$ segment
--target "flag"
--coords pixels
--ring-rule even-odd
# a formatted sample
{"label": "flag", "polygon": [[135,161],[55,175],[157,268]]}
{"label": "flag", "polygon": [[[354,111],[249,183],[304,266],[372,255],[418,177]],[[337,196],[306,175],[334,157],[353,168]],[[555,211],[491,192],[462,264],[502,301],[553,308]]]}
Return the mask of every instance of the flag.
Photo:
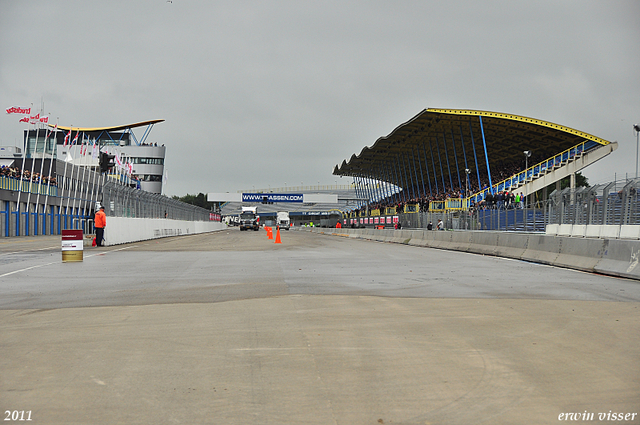
{"label": "flag", "polygon": [[44,124],[48,123],[49,117],[50,116],[42,116],[44,117],[40,117],[39,120],[42,123],[46,123]]}
{"label": "flag", "polygon": [[86,156],[87,151],[88,147],[88,141],[85,134],[83,132],[83,137],[81,145],[80,153],[81,155]]}
{"label": "flag", "polygon": [[24,122],[29,123],[29,116],[25,116],[18,121],[20,122]]}
{"label": "flag", "polygon": [[71,130],[65,135],[64,142],[63,146],[67,146],[71,134]]}
{"label": "flag", "polygon": [[29,119],[29,120],[31,124],[35,124],[35,123],[39,122],[40,118],[40,114],[39,113],[34,116],[30,116]]}
{"label": "flag", "polygon": [[78,131],[71,144],[72,146],[77,144],[79,133],[79,131]]}
{"label": "flag", "polygon": [[98,150],[96,148],[96,140],[94,137],[93,141],[92,154],[92,158],[95,159],[98,157]]}
{"label": "flag", "polygon": [[6,113],[9,114],[15,113],[19,114],[30,115],[31,113],[31,108],[13,107],[6,109]]}

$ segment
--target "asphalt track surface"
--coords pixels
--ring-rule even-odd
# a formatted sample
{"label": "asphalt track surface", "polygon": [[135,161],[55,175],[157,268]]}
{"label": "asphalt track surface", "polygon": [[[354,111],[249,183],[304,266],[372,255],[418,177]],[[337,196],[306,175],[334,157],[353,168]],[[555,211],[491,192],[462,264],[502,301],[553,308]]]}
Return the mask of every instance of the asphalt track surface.
{"label": "asphalt track surface", "polygon": [[640,425],[640,282],[486,256],[292,231],[281,233],[282,245],[267,239],[266,233],[233,230],[101,248],[85,248],[83,263],[62,263],[59,237],[17,238],[0,240],[0,408],[4,420],[14,412],[30,412],[33,424],[185,423],[238,424],[546,424],[559,422],[560,415],[580,413],[582,419],[573,423],[611,422],[605,418],[622,413],[622,423]]}

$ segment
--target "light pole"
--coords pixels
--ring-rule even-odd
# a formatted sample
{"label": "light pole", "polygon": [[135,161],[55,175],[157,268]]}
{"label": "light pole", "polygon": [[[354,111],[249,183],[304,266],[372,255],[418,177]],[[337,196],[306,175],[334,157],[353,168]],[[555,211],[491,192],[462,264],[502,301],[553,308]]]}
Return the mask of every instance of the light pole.
{"label": "light pole", "polygon": [[[523,152],[525,156],[525,184],[527,183],[528,175],[528,159],[531,155],[531,151],[527,150],[525,151],[523,151]],[[527,203],[528,202],[524,202],[523,203],[526,207]],[[525,197],[528,196],[528,193],[523,195],[525,195]]]}
{"label": "light pole", "polygon": [[[525,173],[528,168],[528,159],[531,155],[531,151],[530,151],[526,150],[528,151],[523,151],[523,152],[525,156]],[[526,178],[526,175],[525,176]]]}
{"label": "light pole", "polygon": [[637,143],[636,162],[636,169],[635,178],[638,178],[638,151],[640,144],[640,140],[638,135],[640,134],[640,126],[639,124],[635,124],[633,127],[636,132],[637,139]]}
{"label": "light pole", "polygon": [[468,211],[469,207],[469,195],[470,197],[469,190],[469,179],[470,169],[466,168],[468,169],[465,169],[465,176],[466,174],[465,184],[466,188],[465,193],[464,199],[465,197],[465,206]]}
{"label": "light pole", "polygon": [[466,180],[465,182],[466,186],[465,197],[469,198],[469,179],[470,169],[466,168],[468,169],[465,169],[466,176]]}

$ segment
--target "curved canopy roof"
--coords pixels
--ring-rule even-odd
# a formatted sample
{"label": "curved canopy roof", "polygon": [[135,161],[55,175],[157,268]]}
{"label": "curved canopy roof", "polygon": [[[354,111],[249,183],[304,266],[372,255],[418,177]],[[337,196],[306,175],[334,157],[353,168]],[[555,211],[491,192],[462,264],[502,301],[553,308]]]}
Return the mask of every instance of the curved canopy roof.
{"label": "curved canopy roof", "polygon": [[[123,125],[109,127],[89,128],[74,127],[64,126],[58,126],[58,129],[67,131],[70,130],[84,132],[113,131],[123,130],[151,125],[165,121],[162,119],[157,120],[153,120]],[[53,128],[55,125],[50,123],[49,126]]]}
{"label": "curved canopy roof", "polygon": [[[533,157],[528,161],[543,160],[586,141],[607,146],[610,142],[587,133],[560,125],[536,119],[510,114],[485,111],[429,108],[424,110],[405,123],[400,125],[387,136],[379,138],[371,147],[365,147],[358,155],[354,154],[349,160],[335,166],[333,174],[338,175],[375,178],[401,185],[402,178],[393,178],[395,169],[398,175],[403,168],[406,173],[417,169],[439,177],[464,172],[465,167],[475,174],[475,169],[486,170],[486,161],[492,168],[505,164],[525,164],[524,151],[532,151]],[[486,141],[486,151],[482,140]]]}

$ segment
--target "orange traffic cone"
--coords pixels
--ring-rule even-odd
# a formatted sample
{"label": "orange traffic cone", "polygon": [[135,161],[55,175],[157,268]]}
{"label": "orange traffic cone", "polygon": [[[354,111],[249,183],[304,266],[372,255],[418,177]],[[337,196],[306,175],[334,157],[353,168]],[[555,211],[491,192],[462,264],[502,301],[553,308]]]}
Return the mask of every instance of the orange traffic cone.
{"label": "orange traffic cone", "polygon": [[277,244],[281,244],[280,231],[278,226],[277,231],[275,242]]}

